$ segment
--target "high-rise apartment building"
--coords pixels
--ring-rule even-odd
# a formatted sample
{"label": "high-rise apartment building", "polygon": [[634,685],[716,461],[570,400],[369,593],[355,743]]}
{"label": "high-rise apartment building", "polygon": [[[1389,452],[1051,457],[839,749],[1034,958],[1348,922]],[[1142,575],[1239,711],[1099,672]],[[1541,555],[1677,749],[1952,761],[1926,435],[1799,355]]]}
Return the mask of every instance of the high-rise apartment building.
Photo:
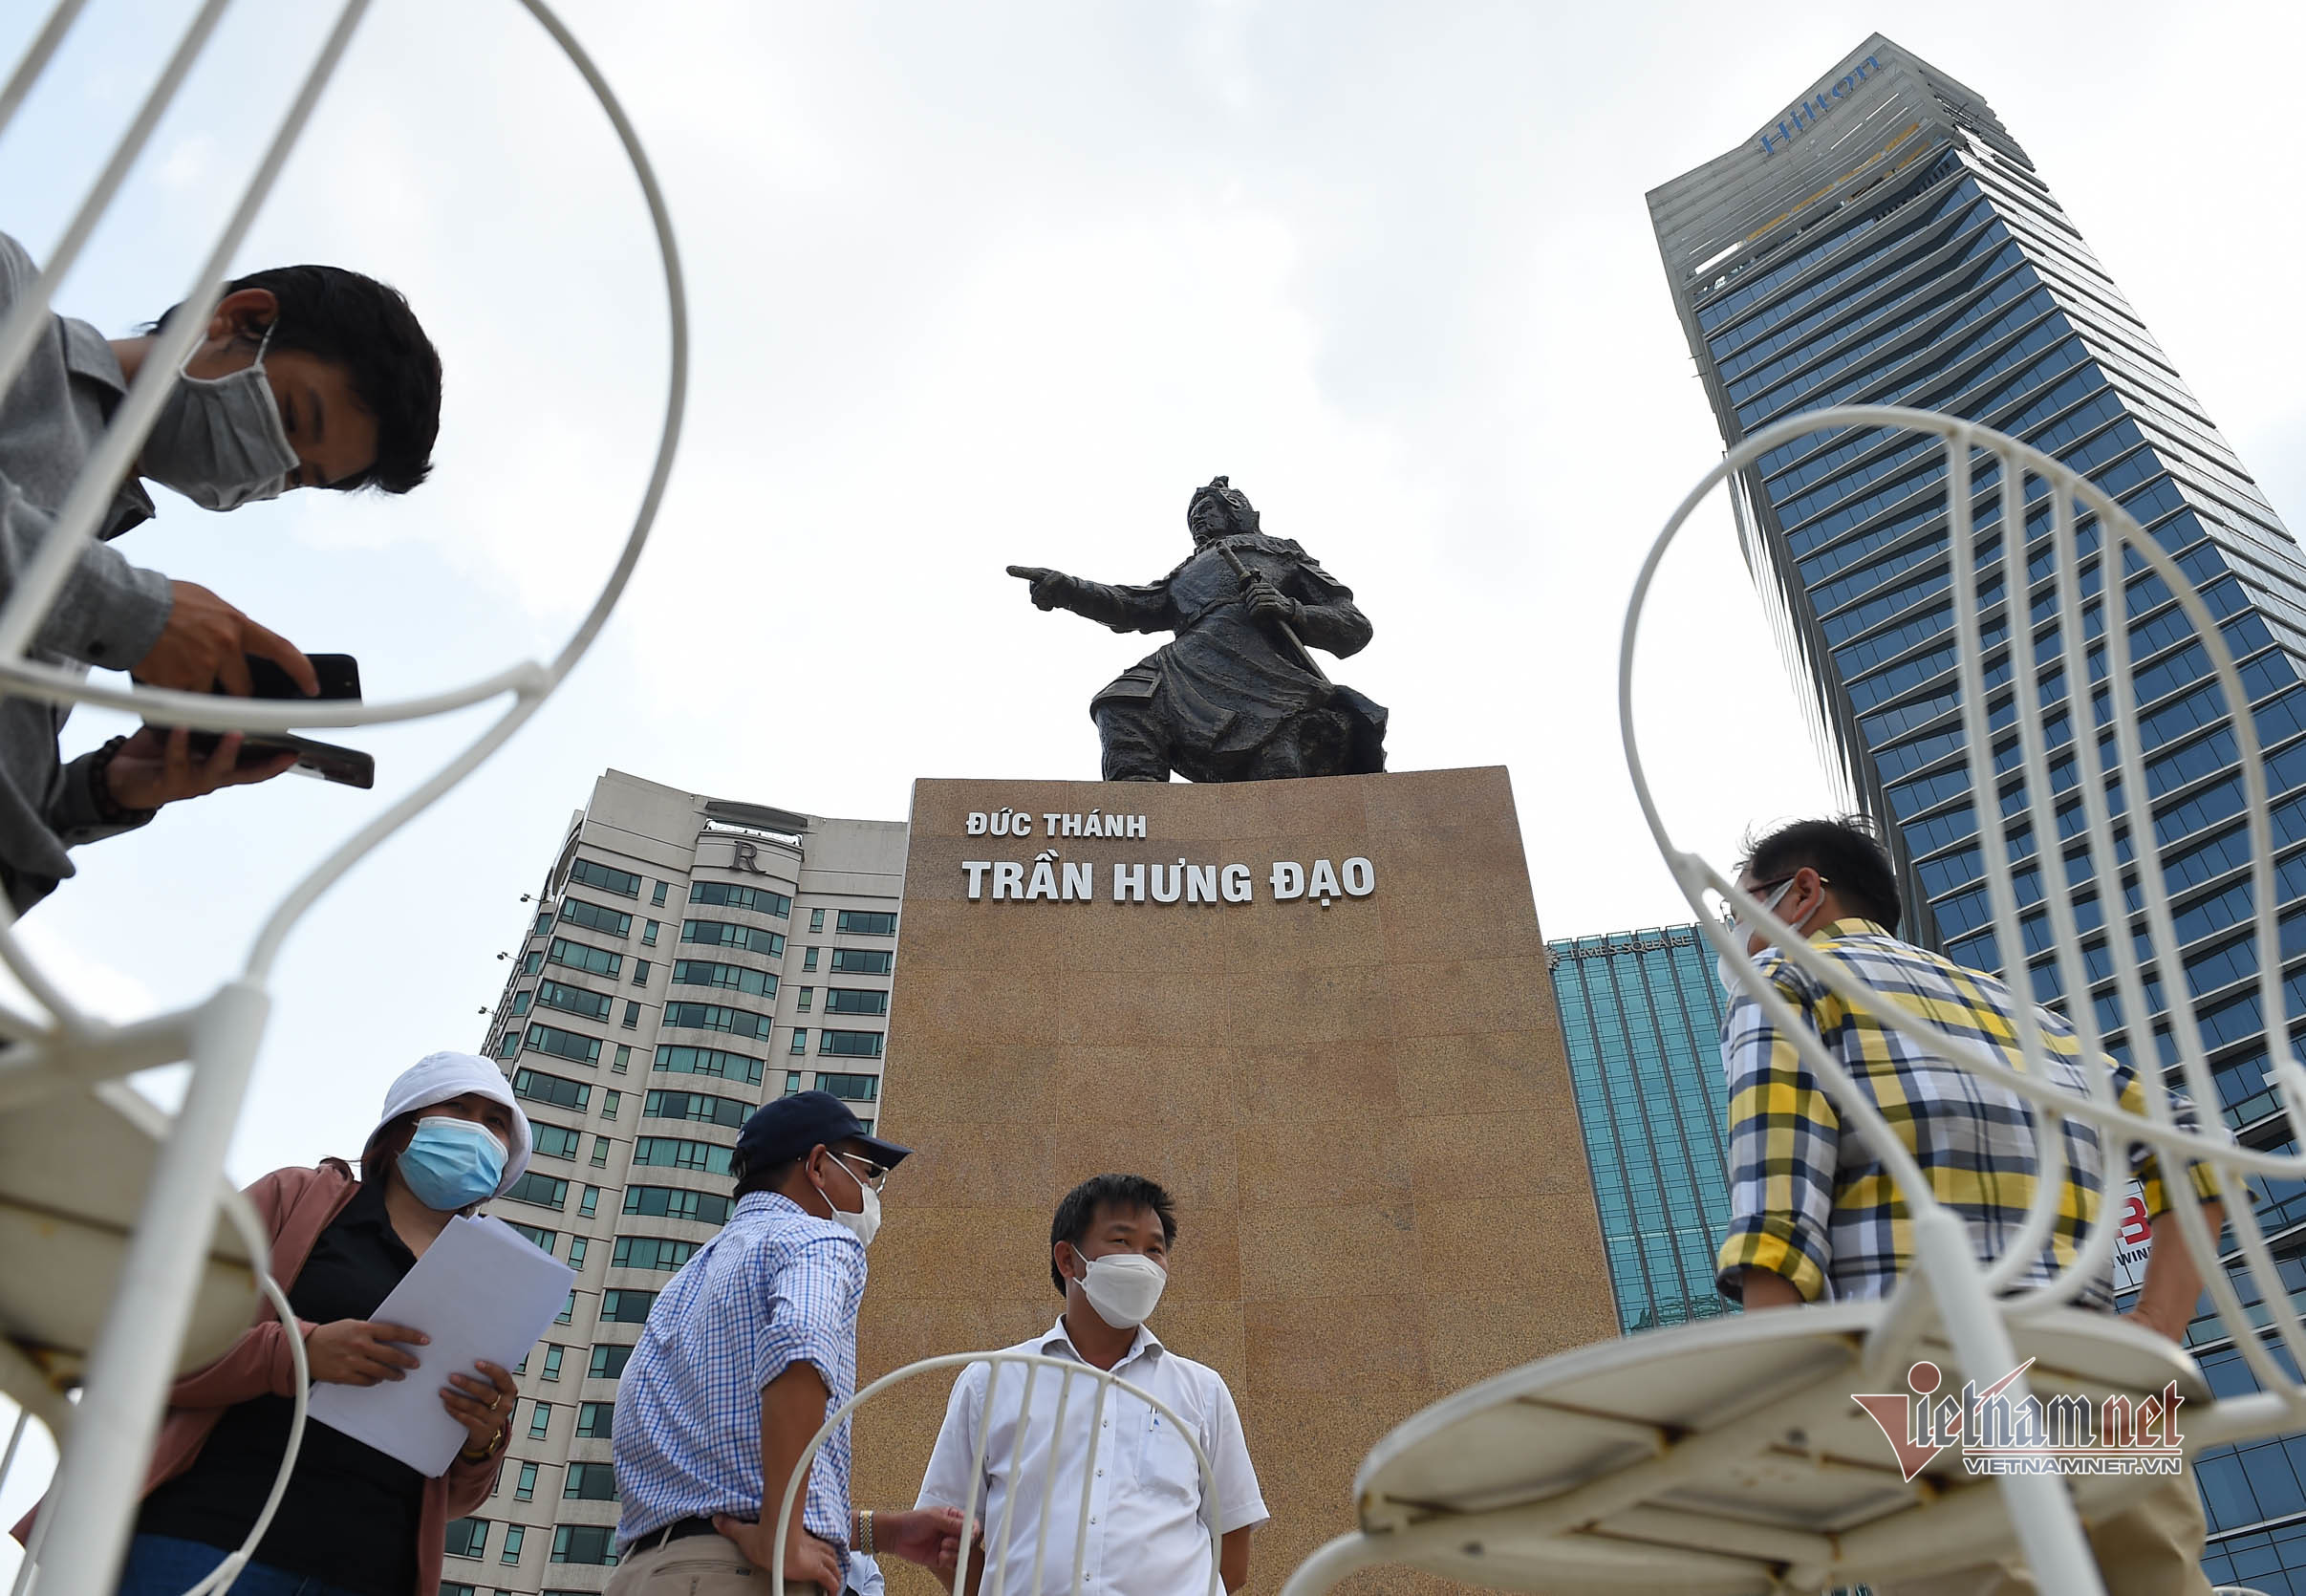
{"label": "high-rise apartment building", "polygon": [[1692,925],[1558,939],[1547,944],[1555,990],[1622,1330],[1630,1332],[1730,1312],[1714,1286],[1714,1252],[1727,1229],[1726,1111],[1719,1037],[1726,996],[1715,980],[1712,951]]}
{"label": "high-rise apartment building", "polygon": [[[2081,469],[2151,530],[2206,597],[2240,666],[2274,787],[2286,929],[2306,924],[2306,565],[2295,542],[2010,133],[1973,91],[1876,34],[1734,149],[1648,196],[1670,286],[1725,442],[1733,445],[1778,419],[1840,403],[1883,402],[1950,412],[2016,437]],[[1938,442],[1878,433],[1814,435],[1767,453],[1730,485],[1747,557],[1848,795],[1889,830],[1910,905],[1907,934],[1965,962],[2015,975],[2019,961],[2045,1002],[2107,1001],[2105,986],[2065,995],[2048,960],[2042,891],[2064,890],[2059,871],[2020,859],[2024,949],[1996,948],[1981,873],[1957,695]],[[2204,650],[2158,579],[2131,576],[2127,597],[2155,835],[2186,948],[2186,974],[2212,1055],[2223,1116],[2249,1146],[2295,1148],[2266,1087],[2234,738]],[[2268,1589],[2306,1588],[2306,1540],[2293,1552],[2281,1525],[2306,1510],[2306,1442],[2292,1439],[2198,1459],[2212,1533],[2210,1565]],[[2285,1258],[2306,1256],[2306,1190],[2292,1182],[2268,1191],[2260,1215]],[[2046,621],[2047,497],[2029,505],[2025,530],[2034,625]],[[2223,1390],[2248,1377],[2205,1324],[2198,1350]],[[2009,633],[1997,555],[1980,618],[1989,646]],[[2095,888],[2073,893],[2083,924],[2103,928]],[[1981,532],[1995,531],[1998,487],[1978,505]],[[2289,976],[2293,1012],[2306,1015],[2306,978]],[[2015,771],[2015,732],[1995,746],[1998,768]],[[2053,741],[2071,744],[2071,716],[2058,712]],[[2120,136],[2126,112],[2108,105],[2108,136]]]}
{"label": "high-rise apartment building", "polygon": [[495,1493],[481,1515],[451,1524],[443,1596],[593,1592],[607,1583],[618,1509],[610,1456],[616,1381],[658,1289],[728,1217],[731,1155],[742,1121],[769,1096],[818,1088],[849,1100],[868,1126],[877,1117],[907,832],[904,823],[829,819],[684,792],[610,770],[559,841],[518,947],[484,1046],[503,1066],[535,1130],[535,1157],[523,1180],[488,1209],[578,1270],[569,1308],[520,1370],[521,1407]]}

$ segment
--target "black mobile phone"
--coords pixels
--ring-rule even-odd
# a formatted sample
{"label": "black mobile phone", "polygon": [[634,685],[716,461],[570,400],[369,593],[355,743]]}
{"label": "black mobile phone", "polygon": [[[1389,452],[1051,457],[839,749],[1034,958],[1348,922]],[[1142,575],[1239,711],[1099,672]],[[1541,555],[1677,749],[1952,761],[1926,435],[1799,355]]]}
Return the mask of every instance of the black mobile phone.
{"label": "black mobile phone", "polygon": [[[374,788],[374,757],[362,751],[285,733],[247,734],[237,763],[241,767],[265,763],[284,752],[294,752],[300,757],[291,771],[364,789]],[[357,659],[345,654],[308,655],[319,682],[318,700],[358,701],[361,695]],[[247,658],[253,698],[277,701],[308,697],[281,666],[269,659],[249,654]],[[195,758],[204,758],[214,749],[222,735],[211,732],[193,732],[189,748]],[[210,691],[224,693],[221,681]]]}

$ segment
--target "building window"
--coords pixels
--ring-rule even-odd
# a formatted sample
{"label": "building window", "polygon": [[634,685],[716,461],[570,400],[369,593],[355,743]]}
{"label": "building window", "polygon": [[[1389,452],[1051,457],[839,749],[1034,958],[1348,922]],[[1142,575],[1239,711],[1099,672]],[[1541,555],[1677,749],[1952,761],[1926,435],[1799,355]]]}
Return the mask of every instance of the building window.
{"label": "building window", "polygon": [[550,929],[552,922],[552,916],[550,910],[545,910],[539,914],[530,935],[535,936],[545,935]]}
{"label": "building window", "polygon": [[546,1207],[558,1211],[564,1208],[570,1182],[532,1170],[524,1174],[504,1195],[506,1199]]}
{"label": "building window", "polygon": [[580,1217],[589,1219],[595,1216],[600,1194],[600,1187],[588,1185],[584,1188],[580,1202]]}
{"label": "building window", "polygon": [[887,1014],[889,994],[883,989],[827,988],[825,1012],[830,1013],[879,1016]]}
{"label": "building window", "polygon": [[722,1195],[680,1189],[648,1186],[630,1186],[625,1189],[621,1212],[629,1216],[678,1219],[714,1225],[725,1223],[733,1207],[733,1198]]}
{"label": "building window", "polygon": [[805,972],[815,972],[818,967],[819,948],[813,945],[804,948],[803,968]]}
{"label": "building window", "polygon": [[658,1071],[710,1075],[759,1086],[764,1077],[764,1061],[722,1049],[662,1045],[656,1049],[654,1068]]}
{"label": "building window", "polygon": [[604,1462],[572,1462],[566,1467],[563,1499],[613,1501],[618,1500],[611,1464]]}
{"label": "building window", "polygon": [[569,881],[636,899],[643,880],[639,875],[614,868],[590,859],[578,858],[571,862],[568,877]]}
{"label": "building window", "polygon": [[[579,1406],[574,1434],[579,1438],[613,1439],[614,1402],[585,1402]],[[595,1353],[612,1349],[607,1348],[595,1348]]]}
{"label": "building window", "polygon": [[806,1028],[795,1028],[791,1034],[788,1051],[794,1054],[806,1054],[808,1032]]}
{"label": "building window", "polygon": [[582,1143],[581,1133],[566,1128],[531,1121],[534,1153],[539,1155],[561,1158],[574,1158]]}
{"label": "building window", "polygon": [[678,1002],[664,1004],[663,1024],[669,1026],[704,1029],[764,1039],[769,1038],[772,1026],[768,1016],[725,1005]]}
{"label": "building window", "polygon": [[524,956],[522,970],[525,975],[533,976],[539,973],[545,960],[545,949],[532,949]]}
{"label": "building window", "polygon": [[570,898],[563,901],[560,917],[562,923],[580,926],[620,938],[629,935],[633,917],[628,914],[579,899]]}
{"label": "building window", "polygon": [[558,1525],[554,1532],[552,1561],[556,1563],[601,1565],[614,1565],[614,1525]]}
{"label": "building window", "polygon": [[515,1095],[535,1102],[583,1113],[590,1100],[590,1084],[523,1067],[514,1072],[511,1086]]}
{"label": "building window", "polygon": [[651,901],[653,906],[663,906],[667,900],[669,883],[659,879],[654,885]]}
{"label": "building window", "polygon": [[572,1323],[576,1293],[572,1287],[568,1293],[562,1309],[555,1318],[554,1323],[562,1325]]}
{"label": "building window", "polygon": [[783,935],[759,928],[717,920],[683,920],[680,940],[685,943],[722,946],[782,958],[787,943]]}
{"label": "building window", "polygon": [[643,1324],[656,1298],[657,1292],[612,1288],[603,1292],[599,1323]]}
{"label": "building window", "polygon": [[679,960],[674,964],[669,984],[712,987],[773,998],[778,990],[778,979],[774,974],[731,964],[700,960]]}
{"label": "building window", "polygon": [[525,1540],[525,1527],[517,1524],[510,1524],[506,1526],[500,1555],[500,1563],[506,1565],[517,1564],[520,1560],[522,1547]]}
{"label": "building window", "polygon": [[445,1547],[448,1556],[478,1558],[485,1556],[491,1521],[477,1518],[465,1518],[451,1521],[446,1525]]}
{"label": "building window", "polygon": [[567,938],[556,938],[550,943],[550,961],[568,967],[614,979],[621,969],[623,955]]}
{"label": "building window", "polygon": [[750,1105],[745,1101],[704,1093],[677,1090],[650,1090],[644,1099],[643,1117],[694,1121],[713,1124],[731,1129],[741,1129],[750,1112]]}
{"label": "building window", "polygon": [[[593,1346],[588,1377],[598,1379],[615,1379],[621,1376],[633,1349],[629,1345],[605,1344]],[[605,1403],[596,1405],[605,1409],[611,1405]]]}
{"label": "building window", "polygon": [[606,1021],[614,1003],[607,995],[549,980],[540,982],[537,993],[539,1003],[546,1006],[595,1021]]}
{"label": "building window", "polygon": [[501,1060],[510,1060],[517,1057],[520,1047],[520,1038],[517,1032],[507,1032],[499,1039],[497,1057]]}
{"label": "building window", "polygon": [[618,1073],[628,1072],[632,1050],[629,1045],[618,1045],[614,1050],[612,1072]]}
{"label": "building window", "polygon": [[811,910],[808,930],[813,934],[823,932],[826,911],[820,907]]}
{"label": "building window", "polygon": [[524,1238],[550,1255],[553,1252],[558,1234],[554,1231],[513,1221],[508,1221],[513,1229]]}
{"label": "building window", "polygon": [[606,1167],[612,1143],[610,1137],[596,1135],[590,1163],[595,1167]]}
{"label": "building window", "polygon": [[810,1012],[813,1001],[814,989],[808,985],[798,988],[797,1010],[804,1013]]}
{"label": "building window", "polygon": [[830,1074],[820,1071],[816,1077],[816,1088],[846,1100],[856,1102],[871,1102],[876,1100],[878,1077],[871,1074],[838,1073]]}
{"label": "building window", "polygon": [[637,1001],[627,1001],[622,1024],[622,1028],[637,1028],[641,1006]]}
{"label": "building window", "polygon": [[548,1344],[541,1370],[541,1380],[557,1383],[561,1376],[565,1348],[558,1344]]}
{"label": "building window", "polygon": [[664,1238],[634,1237],[621,1236],[615,1239],[613,1263],[614,1267],[671,1272],[681,1267],[698,1249],[700,1243]]}
{"label": "building window", "polygon": [[511,1007],[511,1014],[515,1017],[525,1016],[528,1012],[533,995],[530,989],[522,989],[515,992]]}
{"label": "building window", "polygon": [[836,930],[839,934],[894,937],[896,932],[896,915],[892,912],[873,912],[843,910],[838,913]]}
{"label": "building window", "polygon": [[641,940],[645,946],[655,946],[657,942],[661,924],[653,918],[645,922]]}
{"label": "building window", "polygon": [[893,972],[894,953],[888,950],[871,950],[833,948],[830,969],[835,973],[885,976]]}
{"label": "building window", "polygon": [[689,896],[690,903],[735,908],[763,914],[782,919],[789,918],[791,899],[788,895],[762,888],[732,883],[699,882],[692,885]]}
{"label": "building window", "polygon": [[802,1072],[798,1070],[787,1070],[786,1077],[785,1095],[797,1094],[802,1089]]}
{"label": "building window", "polygon": [[652,965],[650,960],[636,959],[632,984],[645,986],[649,981]]}
{"label": "building window", "polygon": [[529,1433],[529,1439],[540,1440],[548,1438],[552,1404],[545,1401],[537,1401],[533,1404]]}
{"label": "building window", "polygon": [[636,1140],[633,1161],[636,1166],[670,1167],[725,1175],[731,1173],[732,1149],[721,1144],[680,1138],[644,1135]]}
{"label": "building window", "polygon": [[597,1064],[601,1044],[599,1040],[540,1024],[531,1024],[528,1029],[526,1045],[529,1047],[560,1057],[589,1064]]}
{"label": "building window", "polygon": [[534,1492],[539,1466],[536,1462],[523,1462],[520,1466],[516,1483],[515,1499],[522,1502],[534,1500]]}
{"label": "building window", "polygon": [[604,1089],[601,1117],[614,1121],[618,1117],[621,1102],[621,1092],[614,1089]]}
{"label": "building window", "polygon": [[571,1268],[581,1270],[585,1262],[589,1244],[585,1238],[571,1237],[569,1244],[568,1262]]}
{"label": "building window", "polygon": [[879,1058],[882,1052],[882,1032],[826,1029],[820,1033],[821,1038],[818,1052],[823,1055],[868,1058]]}

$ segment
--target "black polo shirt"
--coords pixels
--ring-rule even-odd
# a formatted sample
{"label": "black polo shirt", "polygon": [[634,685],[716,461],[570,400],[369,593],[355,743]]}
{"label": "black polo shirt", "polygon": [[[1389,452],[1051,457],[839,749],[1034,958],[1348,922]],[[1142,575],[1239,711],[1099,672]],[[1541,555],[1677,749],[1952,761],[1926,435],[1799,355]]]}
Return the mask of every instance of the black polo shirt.
{"label": "black polo shirt", "polygon": [[[410,1596],[417,1583],[417,1541],[425,1478],[417,1470],[324,1424],[308,1421],[291,1480],[253,1561],[372,1596]],[[293,1405],[286,1398],[267,1394],[228,1408],[187,1471],[161,1485],[145,1499],[137,1520],[137,1532],[188,1539],[228,1550],[243,1543],[271,1487],[287,1444]],[[321,1325],[343,1319],[368,1320],[417,1261],[391,1226],[380,1182],[365,1182],[320,1236],[287,1295],[299,1319]],[[448,1371],[419,1368],[405,1378],[442,1384]]]}

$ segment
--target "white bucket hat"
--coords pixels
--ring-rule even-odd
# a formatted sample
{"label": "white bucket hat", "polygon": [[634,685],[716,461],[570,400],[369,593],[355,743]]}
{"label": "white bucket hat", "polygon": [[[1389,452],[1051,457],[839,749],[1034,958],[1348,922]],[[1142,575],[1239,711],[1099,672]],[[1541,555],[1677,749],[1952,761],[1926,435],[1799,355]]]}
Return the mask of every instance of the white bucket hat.
{"label": "white bucket hat", "polygon": [[380,1118],[367,1139],[370,1144],[386,1125],[405,1114],[470,1092],[502,1104],[511,1110],[514,1140],[496,1195],[501,1195],[522,1176],[529,1161],[533,1145],[530,1126],[500,1068],[483,1058],[463,1052],[440,1051],[428,1055],[399,1076],[389,1089]]}

